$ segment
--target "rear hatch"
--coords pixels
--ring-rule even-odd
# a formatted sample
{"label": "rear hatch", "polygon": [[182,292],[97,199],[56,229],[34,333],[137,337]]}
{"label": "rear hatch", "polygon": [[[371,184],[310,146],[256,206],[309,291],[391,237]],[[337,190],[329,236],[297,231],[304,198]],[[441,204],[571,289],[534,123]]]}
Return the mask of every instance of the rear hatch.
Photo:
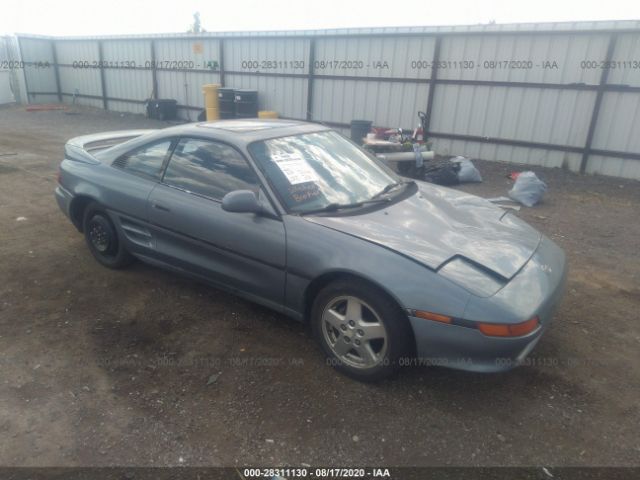
{"label": "rear hatch", "polygon": [[99,160],[99,153],[128,141],[153,132],[156,130],[144,129],[137,129],[135,130],[127,130],[96,133],[72,138],[65,144],[65,157],[74,160],[95,163]]}

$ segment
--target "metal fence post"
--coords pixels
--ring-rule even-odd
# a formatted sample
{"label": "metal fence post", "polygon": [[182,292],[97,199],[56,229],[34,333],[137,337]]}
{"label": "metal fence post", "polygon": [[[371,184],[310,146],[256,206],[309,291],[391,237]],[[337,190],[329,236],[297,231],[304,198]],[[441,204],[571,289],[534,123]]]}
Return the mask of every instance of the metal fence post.
{"label": "metal fence post", "polygon": [[219,78],[220,86],[223,87],[225,86],[225,81],[224,58],[224,42],[222,38],[220,38],[219,41],[219,62],[218,60],[219,66]]}
{"label": "metal fence post", "polygon": [[106,84],[105,77],[104,69],[103,48],[103,43],[100,39],[98,42],[98,57],[99,63],[100,75],[102,94],[103,108],[108,111],[108,105]]}
{"label": "metal fence post", "polygon": [[25,102],[27,105],[30,104],[30,100],[29,95],[30,94],[29,89],[27,78],[27,62],[24,58],[22,46],[20,37],[16,36],[18,51],[18,58],[19,62],[22,62],[23,69],[23,76],[25,88]]}
{"label": "metal fence post", "polygon": [[158,99],[158,87],[156,63],[156,58],[155,43],[153,39],[151,39],[150,42],[151,67],[152,75],[152,99]]}
{"label": "metal fence post", "polygon": [[309,64],[308,69],[307,92],[306,117],[307,122],[313,120],[313,100],[314,74],[315,52],[315,48],[316,38],[312,36],[309,41]]}
{"label": "metal fence post", "polygon": [[428,134],[430,127],[435,91],[437,80],[438,64],[440,56],[441,42],[441,36],[436,36],[431,70],[429,81],[429,89],[426,110],[426,115],[423,134],[425,142],[428,138]]}
{"label": "metal fence post", "polygon": [[617,40],[617,34],[612,34],[609,39],[605,62],[601,74],[588,131],[580,165],[580,173],[585,173],[589,157],[591,153],[593,137],[595,133],[595,129],[597,125],[599,113],[608,78],[609,72],[608,66],[612,59]]}
{"label": "metal fence post", "polygon": [[54,69],[54,73],[56,85],[56,90],[59,102],[62,103],[62,96],[60,79],[59,72],[55,39],[51,39],[51,47],[52,57]]}

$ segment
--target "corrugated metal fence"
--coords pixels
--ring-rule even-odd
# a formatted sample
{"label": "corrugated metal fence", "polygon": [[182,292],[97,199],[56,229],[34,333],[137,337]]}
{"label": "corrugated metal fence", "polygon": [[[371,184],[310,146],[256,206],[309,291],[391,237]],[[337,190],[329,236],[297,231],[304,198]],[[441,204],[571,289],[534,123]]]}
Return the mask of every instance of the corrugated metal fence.
{"label": "corrugated metal fence", "polygon": [[19,61],[17,49],[15,43],[15,38],[7,36],[0,36],[0,105],[12,103],[21,100],[19,96],[20,89],[19,84],[19,79],[24,77],[19,74],[21,65]]}
{"label": "corrugated metal fence", "polygon": [[404,28],[113,37],[54,38],[19,35],[18,40],[30,102],[69,101],[113,110],[142,113],[147,98],[172,98],[178,101],[183,116],[193,120],[203,105],[201,85],[208,83],[259,91],[261,109],[276,110],[284,117],[314,120],[345,130],[352,119],[368,119],[380,126],[414,128],[418,122],[418,110],[428,114],[428,135],[438,153],[462,154],[471,157],[548,166],[565,166],[573,170],[640,179],[640,21],[502,25],[437,28]]}

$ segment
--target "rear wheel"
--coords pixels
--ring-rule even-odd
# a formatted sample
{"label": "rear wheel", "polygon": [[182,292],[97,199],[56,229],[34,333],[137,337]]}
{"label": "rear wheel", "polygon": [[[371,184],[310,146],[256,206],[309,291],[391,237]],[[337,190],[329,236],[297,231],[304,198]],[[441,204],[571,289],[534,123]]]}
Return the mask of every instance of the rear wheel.
{"label": "rear wheel", "polygon": [[83,229],[88,247],[95,259],[104,266],[115,269],[122,268],[132,263],[134,257],[127,252],[119,237],[118,232],[106,213],[97,203],[90,203],[85,210],[83,220]]}
{"label": "rear wheel", "polygon": [[312,310],[312,326],[314,333],[329,361],[335,368],[353,378],[363,381],[375,381],[390,376],[397,370],[399,358],[409,352],[410,335],[407,319],[394,301],[378,289],[360,281],[339,281],[326,286],[316,297]]}

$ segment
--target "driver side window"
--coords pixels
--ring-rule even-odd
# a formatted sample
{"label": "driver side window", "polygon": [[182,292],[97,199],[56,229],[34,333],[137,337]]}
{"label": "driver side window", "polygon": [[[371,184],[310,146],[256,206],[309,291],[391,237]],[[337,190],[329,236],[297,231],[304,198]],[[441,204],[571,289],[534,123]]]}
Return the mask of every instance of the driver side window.
{"label": "driver side window", "polygon": [[163,182],[190,192],[220,201],[228,192],[241,189],[250,190],[257,194],[259,187],[259,180],[243,156],[231,146],[213,141],[190,138],[182,138],[174,150],[166,170]]}

